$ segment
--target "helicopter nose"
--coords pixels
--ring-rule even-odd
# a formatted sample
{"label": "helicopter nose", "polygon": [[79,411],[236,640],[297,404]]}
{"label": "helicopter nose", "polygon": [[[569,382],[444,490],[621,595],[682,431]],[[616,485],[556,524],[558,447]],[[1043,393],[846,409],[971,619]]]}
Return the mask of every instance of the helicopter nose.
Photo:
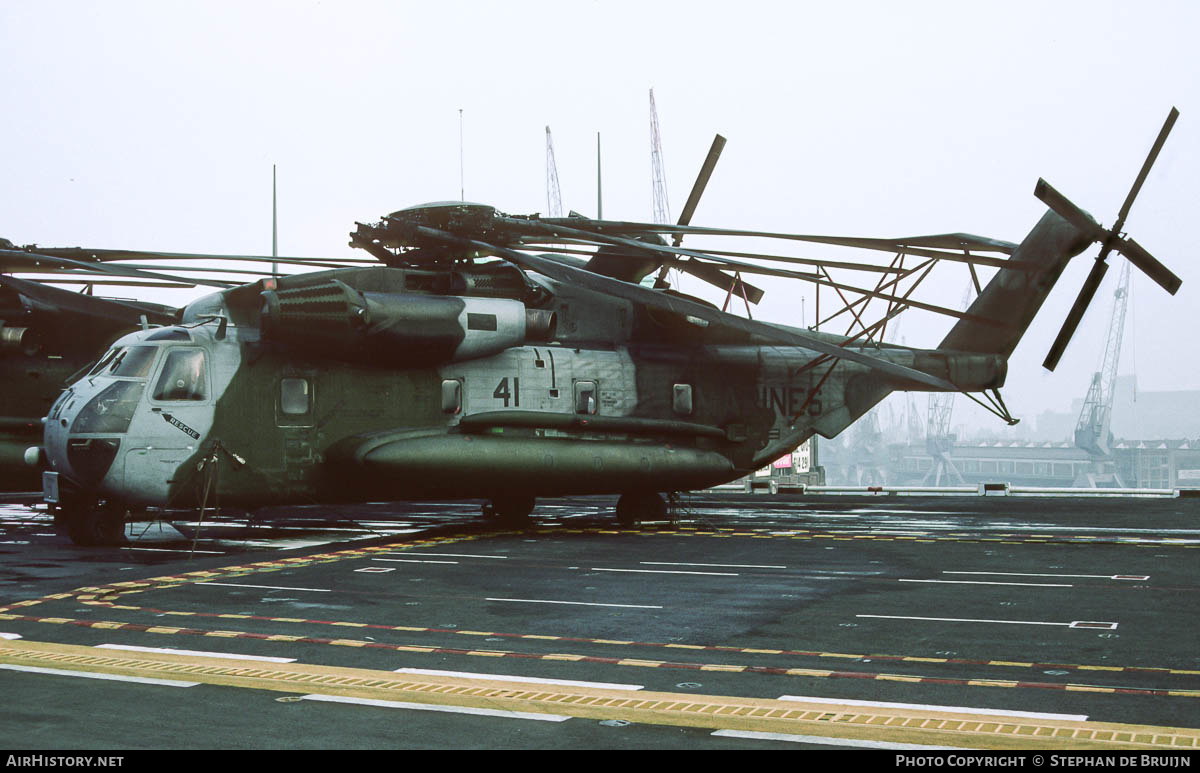
{"label": "helicopter nose", "polygon": [[144,384],[136,381],[116,381],[106,386],[88,399],[74,412],[70,403],[58,413],[53,412],[46,425],[45,450],[52,468],[67,475],[77,484],[86,488],[96,487],[105,478],[117,457],[137,404],[141,397]]}
{"label": "helicopter nose", "polygon": [[69,438],[67,442],[67,460],[73,473],[73,477],[81,484],[88,487],[94,486],[104,479],[117,455],[121,442],[119,438]]}

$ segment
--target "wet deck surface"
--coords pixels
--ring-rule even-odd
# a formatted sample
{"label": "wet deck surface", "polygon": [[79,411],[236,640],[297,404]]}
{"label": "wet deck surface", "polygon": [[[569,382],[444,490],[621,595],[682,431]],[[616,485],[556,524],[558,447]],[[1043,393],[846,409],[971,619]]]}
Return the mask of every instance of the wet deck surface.
{"label": "wet deck surface", "polygon": [[1057,737],[1076,745],[1200,748],[1200,724],[1200,615],[1193,600],[1200,585],[1200,499],[1089,499],[994,497],[858,497],[794,498],[724,494],[686,498],[675,522],[619,529],[607,498],[544,501],[528,529],[501,528],[482,519],[474,502],[386,504],[274,511],[249,524],[242,519],[131,526],[126,548],[77,548],[55,532],[48,514],[18,502],[0,507],[1,690],[12,696],[0,734],[10,747],[53,749],[218,748],[785,748],[897,744],[975,748],[1040,746]]}

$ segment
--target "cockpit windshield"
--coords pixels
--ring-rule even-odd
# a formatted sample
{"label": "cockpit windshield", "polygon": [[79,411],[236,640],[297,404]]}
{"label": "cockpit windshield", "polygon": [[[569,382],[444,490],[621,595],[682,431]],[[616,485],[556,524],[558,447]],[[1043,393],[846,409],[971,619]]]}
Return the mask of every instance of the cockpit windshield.
{"label": "cockpit windshield", "polygon": [[89,372],[87,376],[93,376],[97,375],[106,369],[110,365],[112,361],[123,348],[118,346],[112,348],[107,351]]}
{"label": "cockpit windshield", "polygon": [[116,356],[106,372],[113,376],[145,379],[148,375],[158,347],[154,346],[132,346],[125,349]]}

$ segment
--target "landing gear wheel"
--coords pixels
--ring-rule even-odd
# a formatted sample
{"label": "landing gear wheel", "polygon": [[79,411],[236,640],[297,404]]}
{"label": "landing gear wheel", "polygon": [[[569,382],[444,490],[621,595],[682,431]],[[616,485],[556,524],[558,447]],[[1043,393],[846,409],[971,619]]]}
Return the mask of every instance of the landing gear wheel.
{"label": "landing gear wheel", "polygon": [[531,495],[518,495],[493,496],[490,503],[490,515],[503,523],[511,525],[522,525],[526,523],[535,506],[535,497]]}
{"label": "landing gear wheel", "polygon": [[64,511],[68,535],[74,544],[82,546],[118,546],[126,543],[125,528],[127,510],[124,506],[114,502],[79,503]]}
{"label": "landing gear wheel", "polygon": [[667,503],[660,494],[653,492],[632,492],[621,495],[616,506],[616,517],[619,524],[623,526],[633,526],[642,521],[661,521],[667,519]]}

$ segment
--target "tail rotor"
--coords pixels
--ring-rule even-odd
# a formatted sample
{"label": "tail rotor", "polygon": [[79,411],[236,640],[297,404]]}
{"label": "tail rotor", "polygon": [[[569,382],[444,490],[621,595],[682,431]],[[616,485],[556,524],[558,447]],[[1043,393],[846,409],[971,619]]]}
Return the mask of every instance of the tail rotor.
{"label": "tail rotor", "polygon": [[1115,250],[1173,296],[1182,284],[1180,279],[1134,240],[1126,238],[1122,230],[1131,207],[1160,152],[1179,114],[1177,109],[1172,108],[1111,229],[1105,229],[1089,215],[1040,178],[1034,194],[1051,209],[1094,241],[1101,242],[1101,250],[1043,364],[1047,370],[1054,370],[1095,294],[1108,268],[1106,260],[1110,252]]}

